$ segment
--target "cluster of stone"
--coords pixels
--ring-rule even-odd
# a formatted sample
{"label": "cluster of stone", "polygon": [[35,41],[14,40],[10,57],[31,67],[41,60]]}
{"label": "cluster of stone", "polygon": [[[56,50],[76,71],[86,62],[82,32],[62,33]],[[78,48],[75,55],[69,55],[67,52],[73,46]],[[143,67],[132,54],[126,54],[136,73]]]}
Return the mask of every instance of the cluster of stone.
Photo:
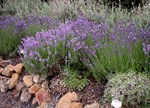
{"label": "cluster of stone", "polygon": [[[20,96],[20,100],[23,102],[29,102],[32,98],[32,105],[38,104],[39,106],[36,108],[52,108],[48,105],[50,104],[52,100],[52,95],[51,97],[50,90],[48,84],[49,84],[47,80],[43,78],[38,75],[27,75],[23,76],[23,79],[21,79],[21,74],[23,70],[24,65],[21,63],[18,64],[14,66],[10,64],[8,65],[4,68],[1,67],[0,70],[0,90],[1,92],[5,92],[9,90],[15,90],[16,94],[15,96],[17,97]],[[58,100],[57,105],[56,103],[55,108],[83,108],[83,106],[81,102],[79,102],[79,98],[77,94],[74,92],[68,92]],[[100,108],[100,106],[98,103],[94,103],[89,105],[84,106],[84,108]],[[20,80],[19,79],[20,77]]]}

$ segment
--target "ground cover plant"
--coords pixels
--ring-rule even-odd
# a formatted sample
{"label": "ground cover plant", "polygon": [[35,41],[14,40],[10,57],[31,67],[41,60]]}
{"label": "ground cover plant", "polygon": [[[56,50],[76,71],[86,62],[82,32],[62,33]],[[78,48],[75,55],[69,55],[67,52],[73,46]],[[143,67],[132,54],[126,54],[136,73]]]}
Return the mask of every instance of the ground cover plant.
{"label": "ground cover plant", "polygon": [[66,84],[67,87],[71,90],[77,90],[81,91],[82,89],[88,85],[88,80],[86,76],[82,76],[79,74],[80,73],[76,71],[78,70],[74,70],[67,67],[66,69],[65,67],[64,71],[67,73],[67,77],[66,75],[64,79],[63,79],[65,84]]}
{"label": "ground cover plant", "polygon": [[[135,72],[134,71],[130,71],[130,72],[126,74],[124,73],[118,74],[112,77],[107,84],[107,86],[105,90],[103,98],[103,102],[107,102],[107,101],[111,102],[113,98],[114,99],[117,99],[123,102],[123,104],[127,107],[132,107],[138,104],[144,105],[145,104],[150,103],[150,87],[149,89],[150,83],[150,79],[147,75],[143,74],[138,74]],[[149,108],[147,107],[145,106],[145,108]]]}

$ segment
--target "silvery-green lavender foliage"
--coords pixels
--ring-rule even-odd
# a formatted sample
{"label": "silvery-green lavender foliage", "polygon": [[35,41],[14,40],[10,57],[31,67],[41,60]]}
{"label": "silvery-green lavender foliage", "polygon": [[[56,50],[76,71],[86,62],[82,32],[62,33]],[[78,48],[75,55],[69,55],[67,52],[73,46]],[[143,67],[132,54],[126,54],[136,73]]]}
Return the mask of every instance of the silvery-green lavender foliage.
{"label": "silvery-green lavender foliage", "polygon": [[[81,17],[71,21],[71,20],[66,22],[65,24],[61,24],[58,28],[54,29],[50,29],[47,31],[38,32],[35,37],[30,37],[24,38],[22,42],[22,46],[20,46],[20,51],[23,52],[23,58],[25,62],[26,66],[30,71],[42,73],[47,71],[48,67],[56,63],[63,58],[70,63],[80,60],[88,67],[90,71],[93,71],[93,76],[99,76],[96,74],[101,74],[100,70],[103,73],[105,71],[112,71],[116,72],[121,71],[127,71],[131,69],[142,71],[148,70],[147,62],[145,64],[146,57],[142,50],[142,42],[143,40],[149,32],[146,32],[142,29],[137,27],[134,23],[127,20],[121,21],[123,20],[118,20],[112,24],[108,22],[104,22],[98,23],[94,21],[90,21],[87,17]],[[100,76],[95,79],[101,79],[101,75],[99,75]],[[94,73],[97,69],[98,66],[98,73]],[[97,58],[98,62],[94,60]],[[102,76],[105,76],[105,72]],[[98,65],[94,65],[98,63]]]}
{"label": "silvery-green lavender foliage", "polygon": [[9,2],[5,3],[3,9],[0,9],[6,11],[8,10],[15,11],[17,15],[22,17],[23,16],[37,15],[38,16],[48,16],[52,18],[64,21],[66,21],[69,19],[73,19],[81,15],[82,14],[86,15],[89,18],[94,20],[99,21],[100,17],[102,16],[109,20],[109,22],[113,23],[115,19],[130,19],[134,22],[139,24],[137,25],[143,26],[145,21],[149,20],[150,14],[150,3],[146,5],[142,8],[138,7],[139,8],[135,8],[130,12],[128,12],[128,10],[120,8],[122,7],[116,8],[114,7],[110,8],[107,6],[105,6],[101,3],[97,3],[96,0],[75,0],[70,2],[70,0],[64,1],[66,0],[61,0],[51,1],[47,2],[49,3],[41,2],[41,0],[15,0],[11,1],[9,0]]}
{"label": "silvery-green lavender foliage", "polygon": [[104,103],[107,102],[112,103],[110,102],[114,99],[116,99],[120,101],[125,105],[129,107],[136,105],[146,104],[150,104],[150,78],[144,74],[137,74],[136,72],[132,71],[128,72],[130,73],[120,73],[114,76],[109,79],[108,78],[108,82],[106,86],[102,100]]}

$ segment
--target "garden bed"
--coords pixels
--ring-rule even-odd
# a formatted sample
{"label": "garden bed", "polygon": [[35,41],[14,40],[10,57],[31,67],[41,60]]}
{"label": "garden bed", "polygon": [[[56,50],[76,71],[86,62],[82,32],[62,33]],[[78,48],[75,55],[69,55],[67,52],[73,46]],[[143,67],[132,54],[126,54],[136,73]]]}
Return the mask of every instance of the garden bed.
{"label": "garden bed", "polygon": [[[78,94],[80,102],[84,105],[83,106],[99,101],[100,97],[102,97],[106,82],[104,81],[98,83],[91,79],[91,80],[87,86],[80,91],[79,90],[75,90],[76,93]],[[32,105],[32,103],[33,95],[32,98],[27,102],[21,102],[20,97],[20,95],[18,95],[18,91],[15,90],[17,89],[11,89],[13,90],[8,90],[8,91],[4,93],[0,92],[0,107],[3,108],[34,108],[38,106],[38,104],[37,103]],[[58,84],[56,84],[54,88],[50,87],[53,86],[50,84],[58,81],[62,78],[59,76],[60,75],[56,76],[50,80],[48,79],[46,80],[50,83],[48,85],[50,86],[49,89],[50,94],[52,94],[51,99],[52,97],[52,101],[50,105],[49,104],[49,108],[55,108],[55,106],[60,98],[61,97],[70,91],[69,88],[63,86]],[[22,62],[19,56],[8,60],[2,60],[6,62],[1,63],[1,66],[4,67],[5,67],[10,64],[15,65],[16,65]],[[22,73],[20,77],[19,78],[19,82],[22,82],[24,76],[29,75],[24,68]]]}
{"label": "garden bed", "polygon": [[1,15],[0,18],[0,93],[0,107],[5,108],[9,107],[30,108],[34,107],[41,108],[104,108],[113,108],[111,106],[123,108],[148,108],[150,104],[150,25],[150,15],[148,10],[150,7],[149,3],[142,7],[137,8],[135,7],[130,11],[131,7],[127,9],[124,9],[123,4],[118,4],[119,7],[107,6],[98,1],[86,0],[79,0],[81,1],[71,0],[67,2],[63,1],[50,1],[46,3],[36,0],[34,2],[29,0],[19,2],[16,0],[12,3],[17,5],[14,6],[9,2],[3,4],[2,10],[7,11],[14,11],[16,15]]}

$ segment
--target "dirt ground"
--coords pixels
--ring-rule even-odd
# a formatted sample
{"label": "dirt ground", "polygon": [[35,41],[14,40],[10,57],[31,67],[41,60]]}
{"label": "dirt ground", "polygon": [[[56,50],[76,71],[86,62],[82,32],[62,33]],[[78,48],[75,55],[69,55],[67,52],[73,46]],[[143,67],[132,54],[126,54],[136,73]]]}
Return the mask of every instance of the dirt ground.
{"label": "dirt ground", "polygon": [[[100,81],[102,82],[97,83],[93,81],[90,81],[88,85],[81,91],[75,91],[78,95],[81,103],[84,105],[92,103],[96,101],[97,102],[99,102],[100,98],[102,97],[106,82],[104,81]],[[20,95],[16,97],[16,93],[17,94],[15,90],[11,90],[4,93],[1,93],[0,91],[0,108],[35,108],[39,105],[31,105],[33,97],[28,103],[24,103],[20,101]],[[50,88],[50,85],[49,88],[52,98],[52,101],[49,106],[49,108],[55,108],[55,106],[58,101],[62,96],[68,92],[69,92],[69,89],[58,84],[54,88]],[[4,63],[4,66],[8,64],[12,64],[15,65],[21,62],[22,62],[20,58],[17,57],[10,60],[9,63]],[[55,76],[54,78],[49,81],[49,86],[53,80],[53,82],[61,78],[59,76]],[[24,69],[19,80],[22,81],[23,76],[27,74],[26,70]]]}

